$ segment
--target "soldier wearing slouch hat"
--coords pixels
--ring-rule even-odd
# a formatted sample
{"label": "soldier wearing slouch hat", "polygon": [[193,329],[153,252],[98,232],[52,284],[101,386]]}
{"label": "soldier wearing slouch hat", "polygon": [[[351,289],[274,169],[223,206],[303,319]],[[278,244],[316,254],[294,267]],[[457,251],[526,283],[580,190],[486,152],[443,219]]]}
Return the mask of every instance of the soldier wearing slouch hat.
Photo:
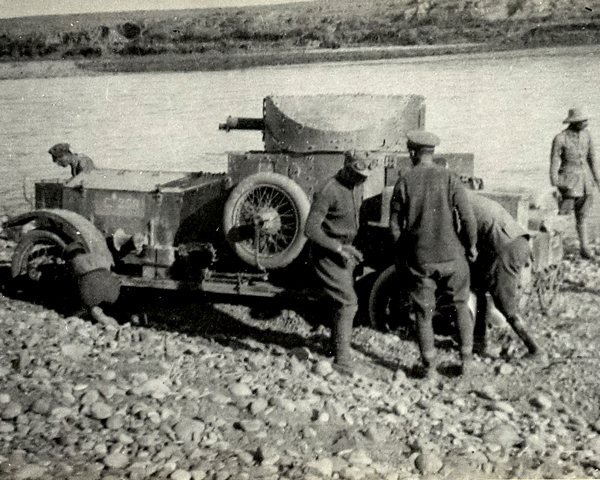
{"label": "soldier wearing slouch hat", "polygon": [[552,145],[550,163],[550,179],[552,186],[556,187],[560,196],[561,214],[569,213],[574,209],[577,231],[580,242],[580,253],[582,258],[590,260],[594,256],[589,244],[589,220],[594,198],[594,185],[599,186],[600,178],[598,172],[592,139],[587,129],[588,118],[580,108],[571,108],[564,122],[568,127],[555,136]]}

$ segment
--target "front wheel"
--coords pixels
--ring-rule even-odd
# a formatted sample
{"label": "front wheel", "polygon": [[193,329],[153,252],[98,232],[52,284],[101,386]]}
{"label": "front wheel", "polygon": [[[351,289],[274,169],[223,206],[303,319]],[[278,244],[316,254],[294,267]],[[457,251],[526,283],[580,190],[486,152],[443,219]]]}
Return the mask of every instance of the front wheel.
{"label": "front wheel", "polygon": [[11,266],[11,274],[14,279],[22,279],[26,280],[34,285],[45,284],[50,284],[66,274],[66,267],[65,256],[66,242],[60,237],[54,233],[46,230],[32,230],[25,235],[17,246],[14,253]]}
{"label": "front wheel", "polygon": [[[396,276],[396,267],[392,265],[382,272],[378,276],[374,283],[369,296],[368,309],[369,307],[369,318],[372,328],[383,332],[396,331],[400,326],[400,319],[403,318],[402,311],[402,303],[400,299],[400,291]],[[412,326],[409,321],[403,326],[410,330]]]}
{"label": "front wheel", "polygon": [[[396,272],[396,268],[393,264],[379,274],[373,285],[369,298],[369,317],[372,328],[384,332],[395,332],[407,334],[414,333],[415,321],[410,312],[410,304],[402,287]],[[437,307],[433,320],[437,333],[447,333],[448,322],[445,317],[445,310],[452,306],[441,303]],[[469,314],[475,320],[477,306],[476,297],[471,291],[468,302]]]}
{"label": "front wheel", "polygon": [[310,208],[310,203],[306,194],[296,182],[280,174],[269,172],[260,172],[247,177],[234,188],[225,204],[223,223],[225,236],[240,259],[253,266],[269,269],[275,269],[285,267],[298,257],[306,242],[304,228]]}

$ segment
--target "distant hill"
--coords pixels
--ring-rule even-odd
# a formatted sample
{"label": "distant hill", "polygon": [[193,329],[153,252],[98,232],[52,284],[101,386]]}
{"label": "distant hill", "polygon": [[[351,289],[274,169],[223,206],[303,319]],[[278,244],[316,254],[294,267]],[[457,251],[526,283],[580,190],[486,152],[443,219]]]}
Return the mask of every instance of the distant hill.
{"label": "distant hill", "polygon": [[600,1],[568,0],[409,0],[317,0],[310,2],[255,7],[109,13],[18,18],[0,20],[0,60],[62,59],[115,61],[140,57],[194,54],[195,58],[270,54],[274,52],[349,47],[443,45],[450,44],[486,44],[489,48],[506,49],[561,45],[595,44],[600,42]]}

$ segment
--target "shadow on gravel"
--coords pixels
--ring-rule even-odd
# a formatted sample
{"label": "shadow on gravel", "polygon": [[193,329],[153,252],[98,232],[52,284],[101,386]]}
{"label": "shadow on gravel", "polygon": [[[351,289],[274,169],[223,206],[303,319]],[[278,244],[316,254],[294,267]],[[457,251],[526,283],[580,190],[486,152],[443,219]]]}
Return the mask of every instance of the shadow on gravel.
{"label": "shadow on gravel", "polygon": [[[360,345],[353,344],[353,349],[365,356],[373,363],[394,372],[400,370],[409,378],[414,379],[420,379],[424,377],[425,373],[423,366],[420,364],[405,365],[400,363],[396,360],[387,359]],[[461,366],[457,364],[450,364],[445,362],[439,366],[438,371],[443,376],[454,378],[460,376],[461,372]],[[458,343],[451,338],[436,338],[435,346],[438,351],[446,351],[458,349]],[[411,337],[411,341],[417,342],[416,337]]]}
{"label": "shadow on gravel", "polygon": [[[126,318],[137,315],[140,320],[141,326],[211,339],[235,348],[240,346],[247,350],[249,346],[239,341],[248,338],[264,344],[275,344],[287,349],[306,345],[306,339],[299,334],[270,329],[267,322],[280,315],[281,310],[272,305],[260,309],[260,302],[265,300],[247,300],[242,304],[238,297],[234,303],[231,298],[195,292],[180,292],[132,289],[125,291],[110,313],[114,313],[117,317]],[[255,327],[220,309],[219,305],[230,303],[232,309],[244,315],[246,311],[238,306],[249,306],[253,309],[251,315],[254,320],[265,321],[264,328]],[[257,315],[258,310],[261,314]]]}
{"label": "shadow on gravel", "polygon": [[[138,327],[178,333],[212,340],[235,349],[252,350],[252,346],[246,340],[250,339],[265,345],[276,345],[288,350],[300,347],[306,347],[318,354],[326,356],[329,338],[320,326],[329,327],[314,303],[296,303],[275,299],[232,297],[196,292],[191,292],[124,288],[116,304],[105,309],[105,313],[115,318],[121,325],[130,322]],[[3,295],[13,300],[21,301],[53,310],[65,317],[77,315],[92,321],[90,317],[82,314],[75,300],[68,294],[74,290],[74,286],[60,283],[33,290],[20,288],[11,277],[9,265],[0,264],[0,288]],[[373,363],[393,372],[400,369],[410,378],[418,378],[423,375],[419,365],[400,365],[355,343],[354,348],[361,352]],[[456,343],[450,338],[437,338],[436,347],[443,350],[456,348]],[[415,341],[414,332],[408,330],[399,336],[404,340]],[[304,331],[303,335],[294,332],[296,320]],[[287,319],[281,312],[296,312]],[[291,322],[290,329],[286,328],[286,321]]]}
{"label": "shadow on gravel", "polygon": [[[292,332],[286,332],[269,328],[268,322],[279,316],[284,308],[289,310],[290,304],[284,306],[271,299],[244,299],[243,304],[239,296],[234,299],[195,292],[170,291],[146,289],[122,289],[120,298],[114,305],[105,307],[105,313],[113,317],[122,325],[135,319],[134,324],[139,327],[179,333],[213,340],[236,349],[252,349],[244,340],[249,339],[268,345],[276,345],[288,349],[298,347],[309,346],[314,349],[314,340]],[[21,288],[12,278],[9,265],[0,265],[0,288],[3,295],[13,300],[21,301],[53,310],[65,317],[76,315],[91,321],[91,317],[83,313],[69,292],[73,290],[72,286],[63,284],[47,285],[34,290]],[[250,315],[254,322],[264,320],[264,326],[251,326],[218,306],[230,303],[229,308],[237,314],[244,315],[247,310],[238,306],[248,306],[252,309]]]}

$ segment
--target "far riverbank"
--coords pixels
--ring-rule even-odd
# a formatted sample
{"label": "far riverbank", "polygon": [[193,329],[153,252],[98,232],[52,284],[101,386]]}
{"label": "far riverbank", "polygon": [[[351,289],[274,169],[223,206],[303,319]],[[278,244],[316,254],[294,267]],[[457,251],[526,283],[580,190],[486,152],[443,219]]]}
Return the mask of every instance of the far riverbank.
{"label": "far riverbank", "polygon": [[126,73],[212,71],[254,68],[278,65],[287,65],[326,62],[375,61],[381,60],[398,59],[425,61],[441,57],[462,55],[491,56],[500,58],[550,56],[567,53],[595,55],[600,51],[600,47],[593,45],[570,47],[553,47],[507,50],[494,48],[486,44],[467,43],[463,44],[417,46],[369,47],[326,49],[299,49],[282,51],[274,50],[255,53],[214,54],[162,55],[135,57],[119,57],[89,60],[51,60],[0,62],[0,80],[11,80],[33,78],[51,78]]}

